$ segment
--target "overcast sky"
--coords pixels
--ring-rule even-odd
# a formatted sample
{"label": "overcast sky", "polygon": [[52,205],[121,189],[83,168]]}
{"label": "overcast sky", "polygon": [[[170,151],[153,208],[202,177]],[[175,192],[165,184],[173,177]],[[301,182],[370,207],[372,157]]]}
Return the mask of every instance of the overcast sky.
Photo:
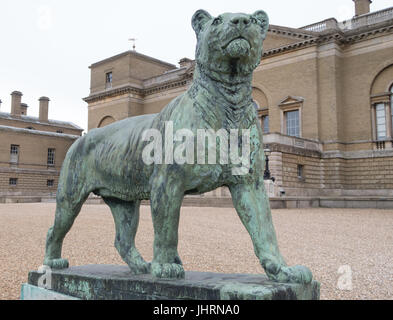
{"label": "overcast sky", "polygon": [[[0,0],[0,87],[1,111],[10,112],[10,93],[15,90],[23,92],[22,102],[29,104],[28,115],[38,116],[38,97],[47,96],[51,99],[49,107],[49,118],[59,120],[70,121],[85,129],[87,128],[87,104],[81,99],[89,95],[90,81],[90,71],[88,66],[95,62],[133,48],[129,38],[136,38],[136,51],[175,64],[183,57],[194,58],[195,38],[190,21],[193,14],[197,9],[204,9],[215,15],[225,12],[239,12],[252,13],[262,8],[269,14],[271,24],[293,27],[299,27],[329,18],[334,17],[340,21],[352,18],[354,14],[354,5],[352,0],[206,0],[191,1],[169,0],[164,1],[152,0],[105,0]],[[370,7],[373,12],[393,5],[393,0],[374,0]]]}

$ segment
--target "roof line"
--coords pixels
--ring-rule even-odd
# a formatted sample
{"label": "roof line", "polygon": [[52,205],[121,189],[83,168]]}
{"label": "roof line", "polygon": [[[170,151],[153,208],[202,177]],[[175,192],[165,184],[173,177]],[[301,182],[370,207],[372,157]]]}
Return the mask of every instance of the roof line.
{"label": "roof line", "polygon": [[11,113],[0,112],[0,118],[11,120],[22,121],[22,122],[40,124],[40,125],[53,126],[65,128],[70,129],[83,131],[84,129],[71,122],[64,122],[56,120],[48,119],[48,122],[44,122],[40,121],[38,117],[27,116],[21,115],[21,117],[15,117],[10,114]]}
{"label": "roof line", "polygon": [[10,126],[0,125],[0,131],[11,131],[21,133],[50,136],[54,137],[65,138],[74,139],[74,140],[80,137],[79,135],[76,135],[61,133],[44,131],[20,128]]}
{"label": "roof line", "polygon": [[286,35],[298,38],[300,36],[307,38],[317,37],[318,33],[312,31],[304,30],[299,28],[295,28],[277,25],[274,25],[270,24],[269,26],[269,30],[267,31],[274,33],[282,33]]}
{"label": "roof line", "polygon": [[176,65],[157,59],[132,50],[129,50],[124,52],[105,59],[101,60],[90,65],[89,68],[91,68],[112,60],[114,60],[122,56],[127,56],[125,55],[131,54],[138,57],[152,61],[158,63],[162,65],[165,65],[174,69],[177,68]]}

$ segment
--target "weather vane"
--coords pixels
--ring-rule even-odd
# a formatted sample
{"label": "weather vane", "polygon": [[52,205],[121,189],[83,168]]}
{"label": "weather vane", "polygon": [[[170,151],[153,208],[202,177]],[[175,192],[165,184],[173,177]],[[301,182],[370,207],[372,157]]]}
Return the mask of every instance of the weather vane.
{"label": "weather vane", "polygon": [[135,43],[137,39],[133,38],[131,38],[127,40],[134,42],[133,43],[133,50],[136,51],[136,47]]}

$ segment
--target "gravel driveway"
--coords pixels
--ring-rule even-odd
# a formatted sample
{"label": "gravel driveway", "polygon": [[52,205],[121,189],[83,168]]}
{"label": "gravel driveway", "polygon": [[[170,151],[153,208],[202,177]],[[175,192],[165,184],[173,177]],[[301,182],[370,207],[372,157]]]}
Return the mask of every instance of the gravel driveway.
{"label": "gravel driveway", "polygon": [[[393,299],[393,210],[359,209],[314,209],[293,209],[273,210],[273,218],[281,251],[288,264],[304,264],[312,270],[315,278],[321,282],[321,299]],[[258,273],[263,272],[254,254],[251,242],[234,209],[226,208],[211,208],[183,207],[181,215],[179,237],[179,252],[186,270],[238,273]],[[28,270],[37,269],[42,263],[46,233],[49,227],[53,224],[55,203],[37,203],[33,204],[0,204],[0,299],[19,299],[21,284],[27,281]],[[114,237],[114,223],[108,207],[104,205],[84,205],[80,214],[64,242],[63,256],[69,259],[71,265],[96,264],[124,264],[113,245]],[[140,224],[137,236],[137,246],[147,261],[152,259],[153,232],[149,206],[142,206]],[[348,279],[348,271],[352,272],[352,290],[341,290],[337,288],[344,278]],[[339,268],[346,265],[350,267],[342,267],[347,273],[343,274],[339,273]]]}

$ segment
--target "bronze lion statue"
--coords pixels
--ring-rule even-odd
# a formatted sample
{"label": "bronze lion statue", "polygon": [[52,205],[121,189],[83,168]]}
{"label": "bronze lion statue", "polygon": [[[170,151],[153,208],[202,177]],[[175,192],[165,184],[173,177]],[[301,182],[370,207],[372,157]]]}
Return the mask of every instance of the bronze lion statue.
{"label": "bronze lion statue", "polygon": [[[259,65],[262,55],[262,47],[269,25],[267,13],[259,10],[252,14],[227,13],[214,17],[204,10],[199,10],[192,16],[192,26],[197,35],[196,64],[193,83],[187,91],[174,99],[158,114],[131,117],[91,131],[77,140],[68,151],[61,170],[56,200],[57,204],[54,225],[48,230],[44,264],[54,268],[68,268],[68,261],[61,258],[62,243],[85,201],[91,192],[102,197],[111,210],[116,226],[115,247],[132,272],[136,274],[150,273],[157,278],[183,278],[185,273],[177,250],[179,216],[183,197],[188,194],[201,194],[226,185],[230,190],[234,206],[241,220],[251,237],[256,255],[269,278],[281,282],[309,283],[313,279],[310,270],[302,266],[288,267],[279,251],[271,215],[269,200],[265,191],[263,178],[264,166],[263,135],[251,95],[252,72]],[[151,128],[165,136],[165,123],[172,122],[174,131],[186,129],[197,136],[197,131],[202,129],[217,130],[249,130],[249,166],[244,174],[234,174],[234,169],[240,164],[187,162],[182,164],[157,162],[147,164],[144,160],[144,151],[151,141],[143,139],[143,133]],[[150,199],[154,233],[154,257],[151,263],[145,262],[135,246],[135,237],[138,227],[140,201]],[[174,139],[171,142],[175,148],[184,142]],[[238,145],[244,143],[239,138]]]}

